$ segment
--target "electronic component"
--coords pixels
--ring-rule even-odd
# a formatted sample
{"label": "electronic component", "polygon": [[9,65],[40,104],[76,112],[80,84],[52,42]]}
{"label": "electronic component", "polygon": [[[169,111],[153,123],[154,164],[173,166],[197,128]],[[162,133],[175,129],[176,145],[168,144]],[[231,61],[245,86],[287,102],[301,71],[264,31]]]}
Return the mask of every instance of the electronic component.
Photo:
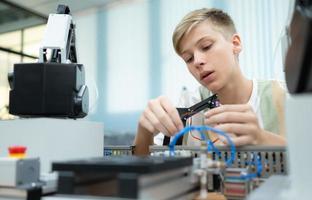
{"label": "electronic component", "polygon": [[[247,163],[253,162],[253,155],[255,154],[260,156],[260,161],[264,164],[261,173],[261,178],[267,178],[272,175],[284,175],[288,174],[288,170],[287,155],[286,147],[278,146],[252,146],[248,146],[236,147],[235,159],[231,166],[233,168],[242,168],[247,166]],[[192,157],[199,157],[200,153],[200,146],[175,146],[175,156],[180,156],[181,154],[185,155],[187,150]],[[217,146],[219,153],[213,152],[211,157],[213,161],[214,160],[221,161],[228,157],[230,149],[228,146]],[[159,156],[164,156],[169,155],[169,148],[166,146],[158,146],[154,145],[150,147],[150,151],[152,155]],[[255,173],[257,169],[251,169],[251,172]]]}
{"label": "electronic component", "polygon": [[[185,146],[177,146],[173,158],[167,146],[150,146],[151,157],[120,156],[120,155],[132,155],[132,147],[128,146],[106,147],[106,156],[103,158],[96,158],[64,162],[54,163],[54,170],[60,174],[60,178],[58,186],[60,194],[70,194],[71,198],[80,195],[84,195],[112,197],[120,197],[146,199],[169,199],[173,196],[179,200],[182,191],[187,191],[183,194],[188,195],[188,199],[194,198],[198,194],[200,197],[199,187],[202,183],[201,195],[205,194],[203,185],[206,185],[208,192],[208,196],[214,193],[227,195],[230,199],[243,199],[248,194],[264,180],[273,174],[287,174],[286,151],[285,147],[260,146],[246,146],[237,148],[234,157],[234,161],[228,169],[225,164],[229,156],[230,148],[226,146],[216,146],[220,152],[212,152],[207,154],[207,149],[199,146],[195,147]],[[182,162],[178,163],[176,159],[185,159],[196,158],[188,164]],[[256,158],[263,164],[262,171],[258,170]],[[131,188],[119,185],[122,183],[136,186]],[[237,173],[235,178],[230,176],[233,170]],[[117,189],[121,187],[127,188],[127,191]],[[240,181],[239,184],[234,183],[238,177]],[[167,162],[171,159],[172,162]]]}
{"label": "electronic component", "polygon": [[[226,146],[216,146],[218,151],[209,153],[203,158],[203,148],[199,146],[176,146],[174,156],[179,157],[189,155],[194,158],[193,165],[193,171],[197,176],[197,181],[200,181],[200,177],[205,174],[204,169],[206,168],[206,174],[207,178],[202,181],[207,183],[207,189],[209,193],[214,192],[222,192],[229,199],[244,199],[246,195],[260,185],[261,183],[272,175],[280,174],[284,175],[287,174],[287,164],[286,149],[285,147],[265,146],[245,146],[236,148],[234,158],[235,158],[232,164],[226,168],[224,168],[225,159],[226,161],[229,157],[230,147]],[[160,156],[168,156],[172,155],[167,146],[150,146],[151,155]],[[206,165],[207,167],[200,168],[202,161],[211,163]],[[232,171],[236,171],[236,177],[234,178],[230,176]]]}
{"label": "electronic component", "polygon": [[104,148],[104,156],[114,156],[129,155],[133,155],[134,153],[135,146],[113,146],[105,145]]}
{"label": "electronic component", "polygon": [[[177,108],[179,114],[184,126],[186,125],[186,120],[199,112],[205,109],[211,109],[219,106],[220,104],[217,98],[217,95],[215,94],[206,99],[188,108]],[[163,145],[168,145],[170,141],[170,137],[166,136],[165,136],[163,141]],[[177,145],[182,145],[183,136],[182,138],[181,136],[177,142]]]}
{"label": "electronic component", "polygon": [[14,158],[9,158],[3,157],[1,158],[0,159],[0,186],[13,187],[35,183],[39,181],[39,173],[40,167],[39,158],[26,158],[22,159]]}
{"label": "electronic component", "polygon": [[223,193],[227,198],[228,199],[244,199],[250,191],[250,180],[242,177],[243,174],[249,174],[248,169],[244,168],[227,168],[225,171],[224,176],[223,189]]}
{"label": "electronic component", "polygon": [[180,117],[184,124],[185,125],[186,120],[190,117],[191,117],[201,111],[205,109],[211,109],[219,106],[220,104],[217,98],[217,95],[215,94],[206,99],[188,108],[177,108],[177,109],[179,113]]}

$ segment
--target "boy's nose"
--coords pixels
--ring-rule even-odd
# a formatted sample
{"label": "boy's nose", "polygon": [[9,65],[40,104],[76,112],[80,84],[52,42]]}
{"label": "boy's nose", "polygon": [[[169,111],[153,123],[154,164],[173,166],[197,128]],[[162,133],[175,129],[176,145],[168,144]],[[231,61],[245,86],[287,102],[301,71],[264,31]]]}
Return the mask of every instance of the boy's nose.
{"label": "boy's nose", "polygon": [[205,57],[203,53],[198,52],[194,54],[194,64],[197,68],[201,68],[205,63]]}

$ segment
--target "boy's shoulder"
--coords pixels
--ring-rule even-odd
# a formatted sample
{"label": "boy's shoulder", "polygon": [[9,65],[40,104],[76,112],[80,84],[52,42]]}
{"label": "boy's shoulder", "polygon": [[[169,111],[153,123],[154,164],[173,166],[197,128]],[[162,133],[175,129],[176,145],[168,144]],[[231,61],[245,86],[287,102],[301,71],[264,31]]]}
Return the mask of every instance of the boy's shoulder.
{"label": "boy's shoulder", "polygon": [[268,80],[256,80],[258,85],[258,90],[259,94],[268,92],[270,93],[275,92],[279,91],[277,92],[287,93],[286,85],[285,81],[279,80],[272,79]]}

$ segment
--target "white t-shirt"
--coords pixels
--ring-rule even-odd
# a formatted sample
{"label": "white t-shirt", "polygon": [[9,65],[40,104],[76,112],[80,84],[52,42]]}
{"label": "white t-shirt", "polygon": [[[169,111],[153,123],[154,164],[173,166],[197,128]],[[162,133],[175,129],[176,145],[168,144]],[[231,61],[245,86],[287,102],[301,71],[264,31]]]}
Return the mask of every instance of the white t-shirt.
{"label": "white t-shirt", "polygon": [[[253,84],[252,93],[248,102],[252,107],[258,118],[258,121],[261,128],[263,128],[263,121],[262,116],[260,110],[260,98],[258,94],[258,82],[255,80],[253,80]],[[182,93],[177,107],[189,107],[201,101],[201,97],[200,94],[199,89],[194,92],[184,91]],[[199,133],[195,131],[191,133],[194,137],[192,137],[188,137],[187,144],[189,146],[198,146],[200,145],[200,141],[194,138],[195,137],[201,138],[200,137],[200,133]],[[191,120],[192,121],[191,125],[203,125],[204,113],[205,112],[201,112],[194,115]],[[154,144],[157,145],[161,145],[163,144],[164,134],[160,133],[154,137]]]}

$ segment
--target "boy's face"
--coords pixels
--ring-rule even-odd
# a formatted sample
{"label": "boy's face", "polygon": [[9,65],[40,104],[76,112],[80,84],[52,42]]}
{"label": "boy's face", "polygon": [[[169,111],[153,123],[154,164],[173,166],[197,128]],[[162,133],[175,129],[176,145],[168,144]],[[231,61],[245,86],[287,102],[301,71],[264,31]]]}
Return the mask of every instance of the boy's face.
{"label": "boy's face", "polygon": [[211,91],[215,93],[221,89],[232,80],[236,73],[238,68],[238,55],[241,50],[241,45],[239,36],[235,34],[231,38],[227,39],[224,36],[212,23],[207,20],[194,27],[186,36],[185,34],[180,43],[180,55],[186,63],[188,68],[191,73],[200,83]]}

